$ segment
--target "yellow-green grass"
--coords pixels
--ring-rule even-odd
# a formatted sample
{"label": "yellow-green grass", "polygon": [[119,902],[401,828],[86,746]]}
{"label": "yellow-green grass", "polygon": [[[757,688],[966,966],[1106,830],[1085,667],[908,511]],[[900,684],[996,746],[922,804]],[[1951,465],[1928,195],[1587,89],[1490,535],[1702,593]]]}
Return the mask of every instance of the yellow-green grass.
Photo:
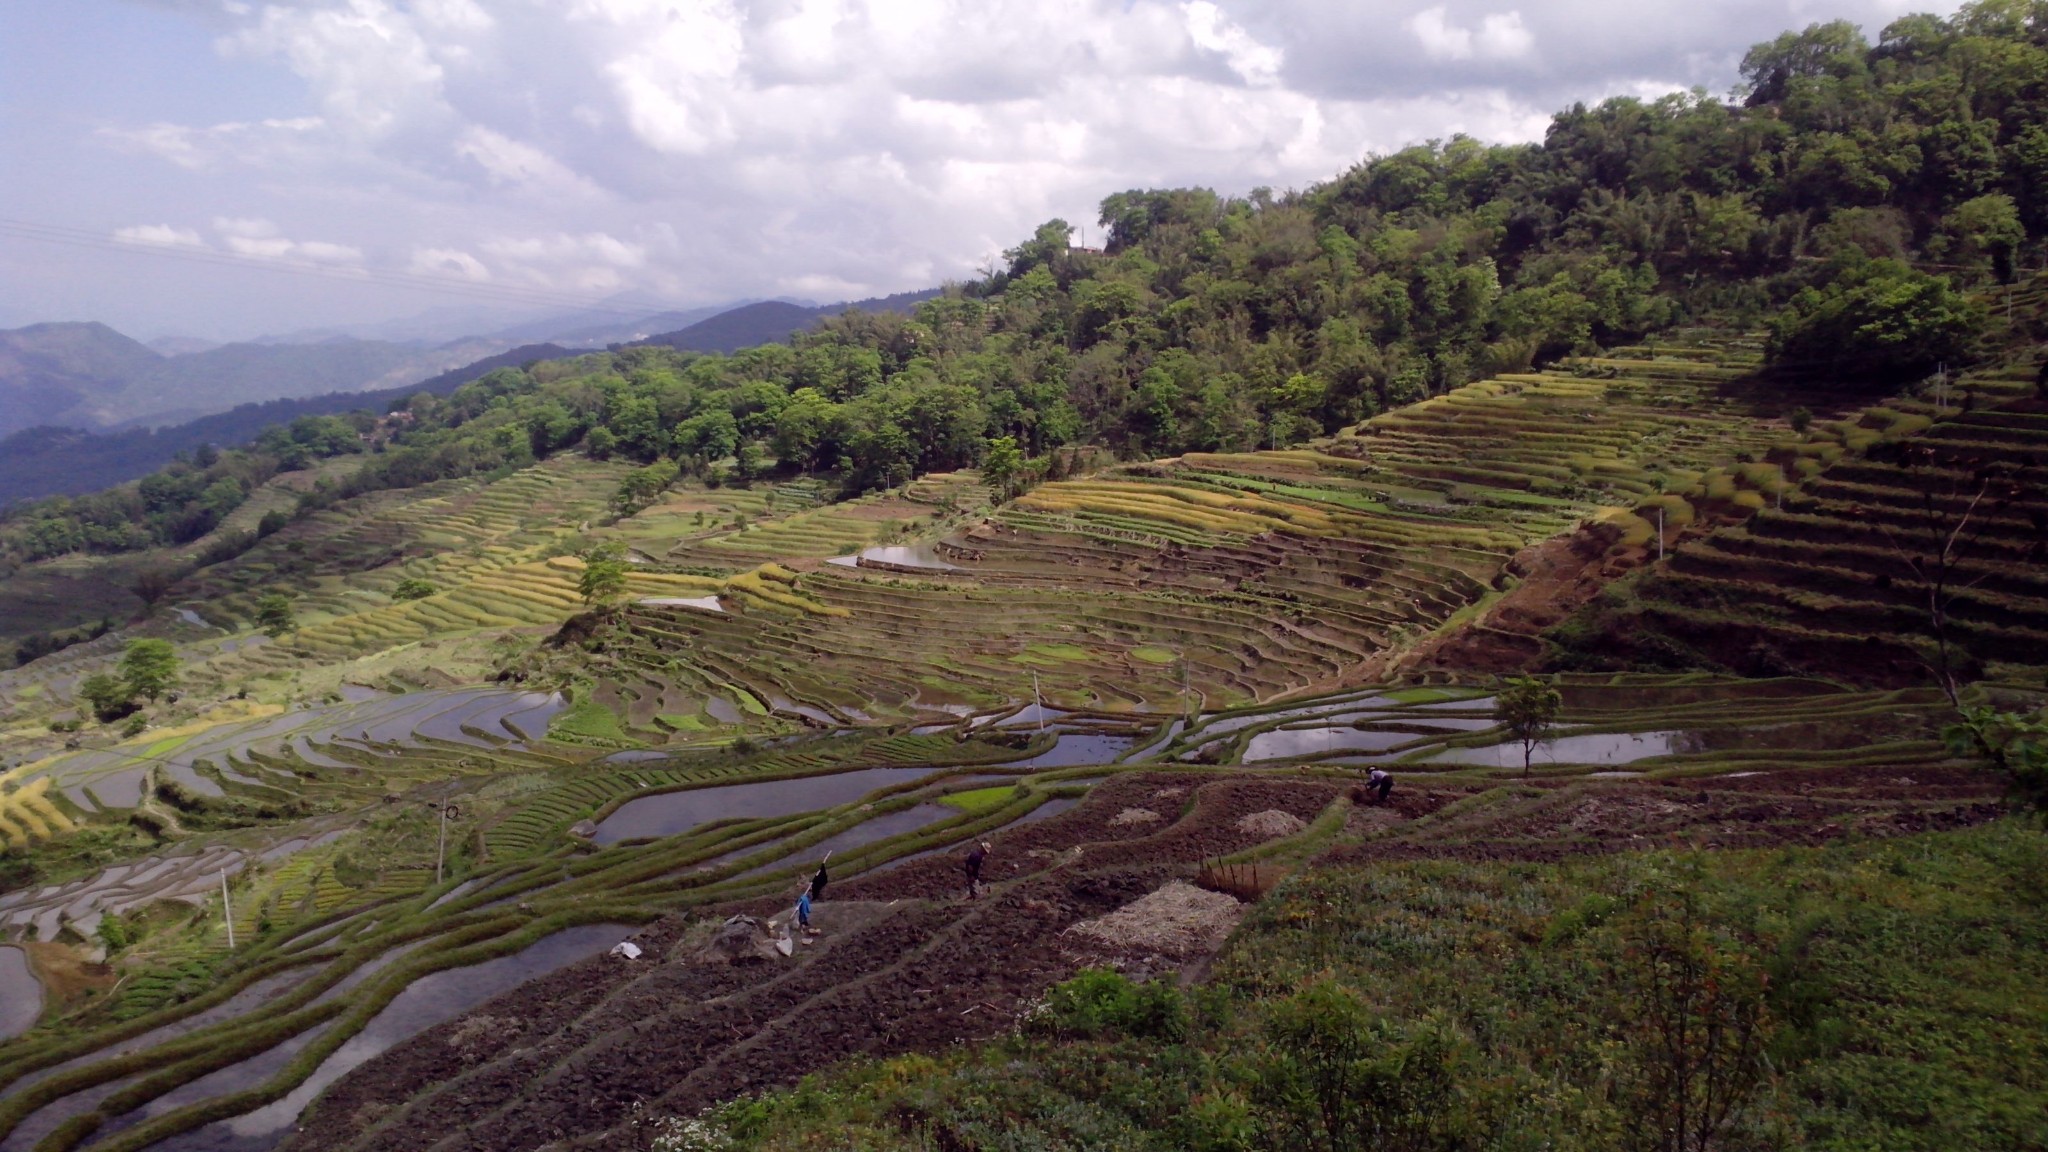
{"label": "yellow-green grass", "polygon": [[971,814],[979,814],[994,810],[1011,801],[1018,791],[1016,785],[1003,785],[952,793],[941,798],[940,802]]}

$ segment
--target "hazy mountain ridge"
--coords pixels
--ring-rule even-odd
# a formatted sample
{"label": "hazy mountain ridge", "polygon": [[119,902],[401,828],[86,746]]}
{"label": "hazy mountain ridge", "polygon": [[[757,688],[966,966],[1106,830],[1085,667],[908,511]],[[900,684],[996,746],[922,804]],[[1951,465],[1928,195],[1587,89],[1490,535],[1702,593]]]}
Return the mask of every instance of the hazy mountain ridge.
{"label": "hazy mountain ridge", "polygon": [[0,332],[0,435],[47,424],[107,430],[176,423],[248,403],[400,386],[502,351],[508,341],[487,337],[474,337],[434,347],[343,338],[306,345],[231,344],[167,357],[99,322],[60,322]]}
{"label": "hazy mountain ridge", "polygon": [[332,415],[362,409],[382,411],[393,402],[423,391],[442,396],[493,369],[576,355],[579,350],[552,344],[530,344],[492,355],[417,382],[370,391],[337,391],[313,396],[244,403],[232,409],[174,425],[100,433],[74,428],[36,425],[0,439],[0,508],[20,500],[91,492],[137,478],[202,445],[236,445],[252,440],[262,429],[308,416]]}
{"label": "hazy mountain ridge", "polygon": [[827,318],[854,309],[869,312],[909,312],[916,304],[939,296],[942,289],[928,289],[845,303],[808,307],[786,301],[764,301],[731,309],[676,331],[670,331],[633,342],[639,345],[658,345],[691,351],[727,353],[743,348],[786,341],[791,335],[809,328]]}

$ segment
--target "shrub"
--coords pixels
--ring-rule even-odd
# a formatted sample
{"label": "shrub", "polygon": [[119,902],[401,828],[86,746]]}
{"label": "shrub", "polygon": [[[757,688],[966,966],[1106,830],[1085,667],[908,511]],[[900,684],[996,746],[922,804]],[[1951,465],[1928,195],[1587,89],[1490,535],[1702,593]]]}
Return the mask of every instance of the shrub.
{"label": "shrub", "polygon": [[438,590],[434,584],[422,578],[409,577],[400,581],[392,593],[393,599],[401,602],[422,599],[434,595]]}
{"label": "shrub", "polygon": [[1037,1033],[1062,1038],[1093,1038],[1111,1035],[1178,1041],[1187,1034],[1187,1009],[1179,990],[1164,981],[1136,983],[1119,973],[1105,969],[1089,969],[1050,990],[1042,1004],[1029,1015],[1026,1026]]}

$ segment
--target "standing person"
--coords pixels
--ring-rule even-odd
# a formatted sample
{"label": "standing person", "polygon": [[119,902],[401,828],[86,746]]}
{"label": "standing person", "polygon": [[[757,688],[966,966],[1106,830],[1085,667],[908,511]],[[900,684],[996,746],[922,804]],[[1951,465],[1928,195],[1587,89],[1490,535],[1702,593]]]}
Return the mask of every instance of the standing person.
{"label": "standing person", "polygon": [[829,879],[827,864],[832,853],[828,850],[809,884],[809,895],[812,901],[822,901]]}
{"label": "standing person", "polygon": [[811,886],[805,883],[799,890],[795,913],[800,935],[806,938],[815,935],[810,918],[812,903]]}
{"label": "standing person", "polygon": [[1375,794],[1374,803],[1385,804],[1392,789],[1394,780],[1392,774],[1375,767],[1367,777],[1367,790]]}
{"label": "standing person", "polygon": [[981,884],[981,872],[991,850],[989,842],[983,840],[966,856],[963,865],[966,877],[967,899],[972,900],[977,897]]}

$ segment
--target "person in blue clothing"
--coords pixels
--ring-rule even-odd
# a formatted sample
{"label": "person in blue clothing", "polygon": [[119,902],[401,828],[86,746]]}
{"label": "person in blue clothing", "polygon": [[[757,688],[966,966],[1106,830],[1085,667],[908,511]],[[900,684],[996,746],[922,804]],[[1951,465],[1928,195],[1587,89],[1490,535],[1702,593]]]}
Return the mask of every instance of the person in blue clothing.
{"label": "person in blue clothing", "polygon": [[801,935],[808,937],[816,934],[811,924],[812,896],[810,883],[806,882],[800,889],[796,905],[795,913],[798,926]]}

